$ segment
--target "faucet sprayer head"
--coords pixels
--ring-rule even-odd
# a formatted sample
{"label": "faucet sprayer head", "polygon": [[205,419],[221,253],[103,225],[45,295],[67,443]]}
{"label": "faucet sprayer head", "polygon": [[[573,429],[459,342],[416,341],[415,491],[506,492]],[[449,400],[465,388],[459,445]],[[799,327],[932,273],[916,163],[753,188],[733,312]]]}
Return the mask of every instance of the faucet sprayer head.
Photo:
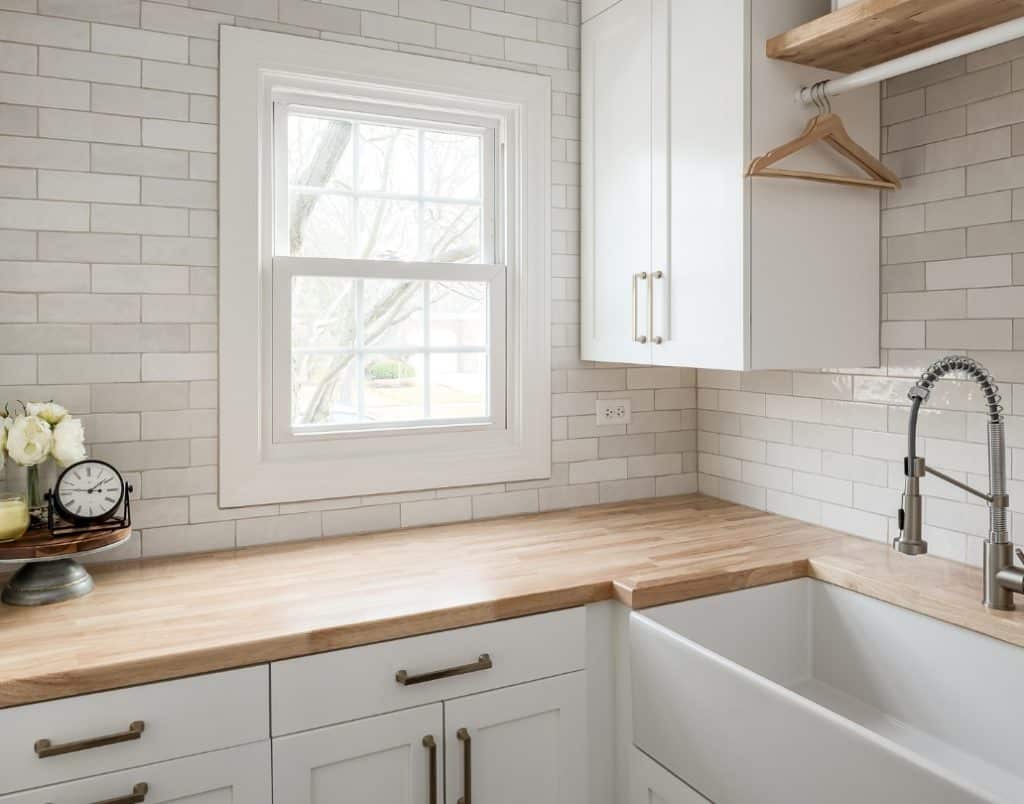
{"label": "faucet sprayer head", "polygon": [[906,479],[901,508],[898,513],[898,522],[901,534],[893,543],[894,549],[906,555],[922,555],[928,552],[927,542],[922,539],[922,500],[919,487],[919,483],[925,472],[923,458],[905,458],[904,465]]}

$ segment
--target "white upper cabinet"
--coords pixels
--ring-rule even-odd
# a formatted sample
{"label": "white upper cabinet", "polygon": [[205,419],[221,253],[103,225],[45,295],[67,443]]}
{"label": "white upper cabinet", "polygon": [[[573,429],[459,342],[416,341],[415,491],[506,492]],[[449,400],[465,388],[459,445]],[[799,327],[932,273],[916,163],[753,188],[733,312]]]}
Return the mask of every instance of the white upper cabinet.
{"label": "white upper cabinet", "polygon": [[582,286],[582,340],[585,358],[619,362],[648,363],[651,359],[648,307],[648,271],[655,260],[652,235],[653,152],[649,128],[644,135],[644,123],[652,119],[653,81],[651,52],[653,0],[622,0],[582,28],[583,83],[581,104],[584,129],[583,185],[586,189],[582,212],[582,257],[585,267]]}
{"label": "white upper cabinet", "polygon": [[[763,48],[768,37],[829,12],[829,0],[778,0],[767,4],[735,0],[621,0],[612,6],[598,0],[584,4],[582,99],[582,355],[584,359],[726,369],[817,368],[877,366],[879,342],[879,191],[803,181],[743,177],[749,160],[799,135],[814,112],[794,102],[797,88],[829,76],[823,71],[766,59]],[[832,101],[854,139],[876,154],[880,129],[877,87],[870,87]],[[822,146],[790,157],[784,167],[856,174],[856,169]]]}

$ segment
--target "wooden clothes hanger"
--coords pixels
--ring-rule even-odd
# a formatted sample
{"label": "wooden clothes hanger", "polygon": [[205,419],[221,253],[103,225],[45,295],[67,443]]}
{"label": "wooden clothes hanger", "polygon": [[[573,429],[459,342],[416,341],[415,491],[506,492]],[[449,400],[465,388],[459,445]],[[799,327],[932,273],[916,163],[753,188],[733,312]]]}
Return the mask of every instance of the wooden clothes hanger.
{"label": "wooden clothes hanger", "polygon": [[[746,176],[762,176],[798,179],[852,186],[895,190],[901,188],[901,182],[895,174],[851,138],[837,114],[823,111],[810,120],[800,136],[752,160],[746,172]],[[789,170],[769,167],[781,160],[818,142],[826,144],[857,165],[867,173],[868,178],[799,170]]]}

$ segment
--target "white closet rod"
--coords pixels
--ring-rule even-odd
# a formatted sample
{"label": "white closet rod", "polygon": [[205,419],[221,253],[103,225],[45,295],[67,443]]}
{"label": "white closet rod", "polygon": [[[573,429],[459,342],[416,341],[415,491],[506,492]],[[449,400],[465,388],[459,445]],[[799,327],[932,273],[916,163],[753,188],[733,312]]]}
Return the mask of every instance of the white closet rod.
{"label": "white closet rod", "polygon": [[[969,34],[838,78],[822,82],[820,86],[829,97],[876,83],[961,56],[1010,41],[1024,36],[1024,17],[1022,17]],[[811,87],[804,86],[796,92],[797,100],[805,104],[812,104]]]}

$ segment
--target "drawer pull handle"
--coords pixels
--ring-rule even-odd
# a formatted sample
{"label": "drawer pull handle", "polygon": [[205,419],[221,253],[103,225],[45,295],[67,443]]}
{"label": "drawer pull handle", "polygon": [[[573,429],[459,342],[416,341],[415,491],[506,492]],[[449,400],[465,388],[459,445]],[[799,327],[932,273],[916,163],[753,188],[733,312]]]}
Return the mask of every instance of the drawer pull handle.
{"label": "drawer pull handle", "polygon": [[438,804],[437,756],[437,746],[435,738],[431,735],[424,736],[421,744],[428,749],[429,804]]}
{"label": "drawer pull handle", "polygon": [[471,804],[471,738],[466,728],[459,728],[456,734],[458,740],[463,743],[464,753],[464,764],[463,783],[464,791],[463,796],[458,799],[457,804]]}
{"label": "drawer pull handle", "polygon": [[40,739],[35,742],[34,749],[39,758],[45,758],[99,747],[124,742],[140,739],[145,728],[144,721],[133,721],[129,726],[127,731],[114,734],[107,735],[54,745],[49,739]]}
{"label": "drawer pull handle", "polygon": [[417,675],[409,675],[407,671],[403,669],[398,671],[395,676],[396,682],[404,686],[408,686],[450,677],[491,669],[494,665],[488,653],[480,654],[476,661],[467,664],[434,671]]}
{"label": "drawer pull handle", "polygon": [[107,799],[93,803],[95,804],[140,804],[145,801],[146,796],[148,793],[148,784],[143,782],[135,784],[131,794],[124,796]]}

